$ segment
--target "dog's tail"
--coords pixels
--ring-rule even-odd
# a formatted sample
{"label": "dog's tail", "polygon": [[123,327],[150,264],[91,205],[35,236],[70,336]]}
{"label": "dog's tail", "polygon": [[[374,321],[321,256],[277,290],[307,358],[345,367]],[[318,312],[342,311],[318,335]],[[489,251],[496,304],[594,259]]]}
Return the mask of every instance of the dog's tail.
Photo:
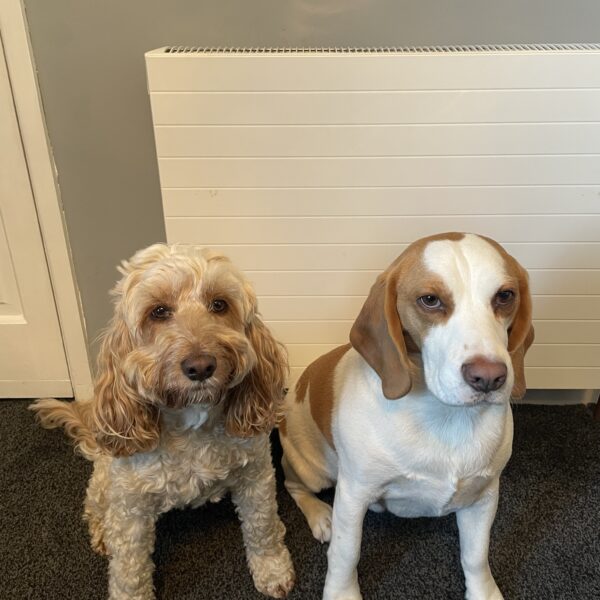
{"label": "dog's tail", "polygon": [[48,429],[63,428],[68,436],[75,441],[77,449],[87,458],[92,460],[101,453],[90,425],[92,418],[92,401],[79,401],[67,402],[49,398],[34,401],[28,408],[34,412],[38,420],[43,427]]}

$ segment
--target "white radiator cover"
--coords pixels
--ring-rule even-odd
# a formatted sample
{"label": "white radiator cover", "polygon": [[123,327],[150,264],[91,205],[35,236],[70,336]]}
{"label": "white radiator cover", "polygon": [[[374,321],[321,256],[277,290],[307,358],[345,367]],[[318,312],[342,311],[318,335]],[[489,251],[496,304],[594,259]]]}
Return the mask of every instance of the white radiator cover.
{"label": "white radiator cover", "polygon": [[229,255],[254,283],[264,317],[289,350],[293,381],[310,361],[333,346],[346,342],[351,324],[377,274],[414,239],[437,232],[453,230],[477,232],[497,239],[530,270],[537,341],[527,357],[527,379],[529,388],[600,388],[600,46],[590,45],[373,49],[240,49],[162,48],[145,54],[168,241],[210,246]]}

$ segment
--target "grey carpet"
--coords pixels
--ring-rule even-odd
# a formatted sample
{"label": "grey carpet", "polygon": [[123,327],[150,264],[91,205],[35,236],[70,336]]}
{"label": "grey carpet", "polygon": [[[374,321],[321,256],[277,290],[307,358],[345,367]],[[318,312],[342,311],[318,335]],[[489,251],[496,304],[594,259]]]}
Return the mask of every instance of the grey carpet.
{"label": "grey carpet", "polygon": [[[500,506],[492,534],[491,557],[492,570],[507,599],[600,599],[600,423],[592,422],[590,409],[579,407],[516,406],[515,411],[515,440],[513,457],[503,476]],[[0,599],[103,599],[106,595],[106,560],[92,553],[80,515],[90,464],[75,455],[62,433],[41,430],[35,423],[25,401],[0,401]],[[259,599],[245,565],[240,528],[229,500],[195,510],[174,511],[159,519],[155,557],[157,598],[165,600]],[[464,592],[454,516],[437,519],[400,519],[387,514],[368,514],[365,523],[359,575],[365,600],[406,599],[462,599]],[[302,517],[282,486],[279,472],[279,510],[288,530],[287,541],[297,569],[298,583],[289,600],[320,598],[326,566],[326,548],[313,539]],[[278,460],[280,450],[275,437],[274,454]],[[323,496],[331,501],[332,493]]]}

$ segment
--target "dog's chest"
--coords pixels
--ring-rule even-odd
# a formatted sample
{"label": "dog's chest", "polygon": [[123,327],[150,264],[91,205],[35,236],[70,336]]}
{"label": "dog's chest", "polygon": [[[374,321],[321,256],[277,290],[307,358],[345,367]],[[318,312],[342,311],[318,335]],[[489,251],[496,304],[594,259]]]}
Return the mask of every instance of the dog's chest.
{"label": "dog's chest", "polygon": [[135,487],[155,497],[160,512],[189,505],[196,507],[208,502],[216,502],[223,498],[238,480],[247,464],[253,460],[262,449],[263,440],[238,440],[227,437],[223,434],[205,434],[199,431],[190,430],[183,435],[167,437],[156,452],[138,456],[132,471]]}
{"label": "dog's chest", "polygon": [[[397,438],[385,447],[378,445],[378,450],[385,458],[386,479],[383,488],[382,499],[389,510],[402,517],[441,516],[471,504],[479,498],[487,486],[497,478],[510,456],[512,435],[512,420],[506,423],[503,417],[490,419],[490,423],[472,424],[468,426],[456,424],[457,430],[443,435],[433,429],[426,430],[419,427],[416,421],[405,414],[401,425],[396,426]],[[446,422],[446,429],[452,426]]]}
{"label": "dog's chest", "polygon": [[[339,439],[340,460],[352,465],[351,470],[356,470],[357,476],[379,490],[379,502],[392,512],[402,517],[440,516],[472,504],[499,475],[510,455],[512,443],[512,415],[508,406],[455,407],[443,405],[424,390],[417,390],[400,401],[386,401],[367,389],[361,399],[358,393],[348,393],[338,421],[339,430],[342,434]],[[372,399],[368,405],[364,400],[365,396]]]}
{"label": "dog's chest", "polygon": [[455,475],[449,475],[443,477],[420,473],[401,476],[386,486],[381,500],[387,509],[400,517],[423,517],[442,516],[475,502],[492,479],[484,474],[461,478]]}

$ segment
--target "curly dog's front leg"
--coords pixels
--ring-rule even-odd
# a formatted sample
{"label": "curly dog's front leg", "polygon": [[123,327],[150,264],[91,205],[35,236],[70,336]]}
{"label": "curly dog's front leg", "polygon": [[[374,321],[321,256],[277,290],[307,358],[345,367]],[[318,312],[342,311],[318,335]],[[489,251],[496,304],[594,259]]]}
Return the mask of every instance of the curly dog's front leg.
{"label": "curly dog's front leg", "polygon": [[104,541],[110,558],[109,571],[109,600],[154,600],[153,576],[154,566],[152,559],[155,541],[155,526],[157,515],[150,502],[144,503],[138,495],[134,504],[128,505],[126,497],[110,503],[105,514],[104,527]]}
{"label": "curly dog's front leg", "polygon": [[232,497],[242,524],[242,529],[247,559],[257,590],[266,595],[277,598],[284,598],[294,586],[295,574],[290,555],[284,543],[285,528],[277,513],[275,477],[270,455],[270,449],[267,441],[264,451],[257,459],[245,467],[241,477],[232,490]]}

